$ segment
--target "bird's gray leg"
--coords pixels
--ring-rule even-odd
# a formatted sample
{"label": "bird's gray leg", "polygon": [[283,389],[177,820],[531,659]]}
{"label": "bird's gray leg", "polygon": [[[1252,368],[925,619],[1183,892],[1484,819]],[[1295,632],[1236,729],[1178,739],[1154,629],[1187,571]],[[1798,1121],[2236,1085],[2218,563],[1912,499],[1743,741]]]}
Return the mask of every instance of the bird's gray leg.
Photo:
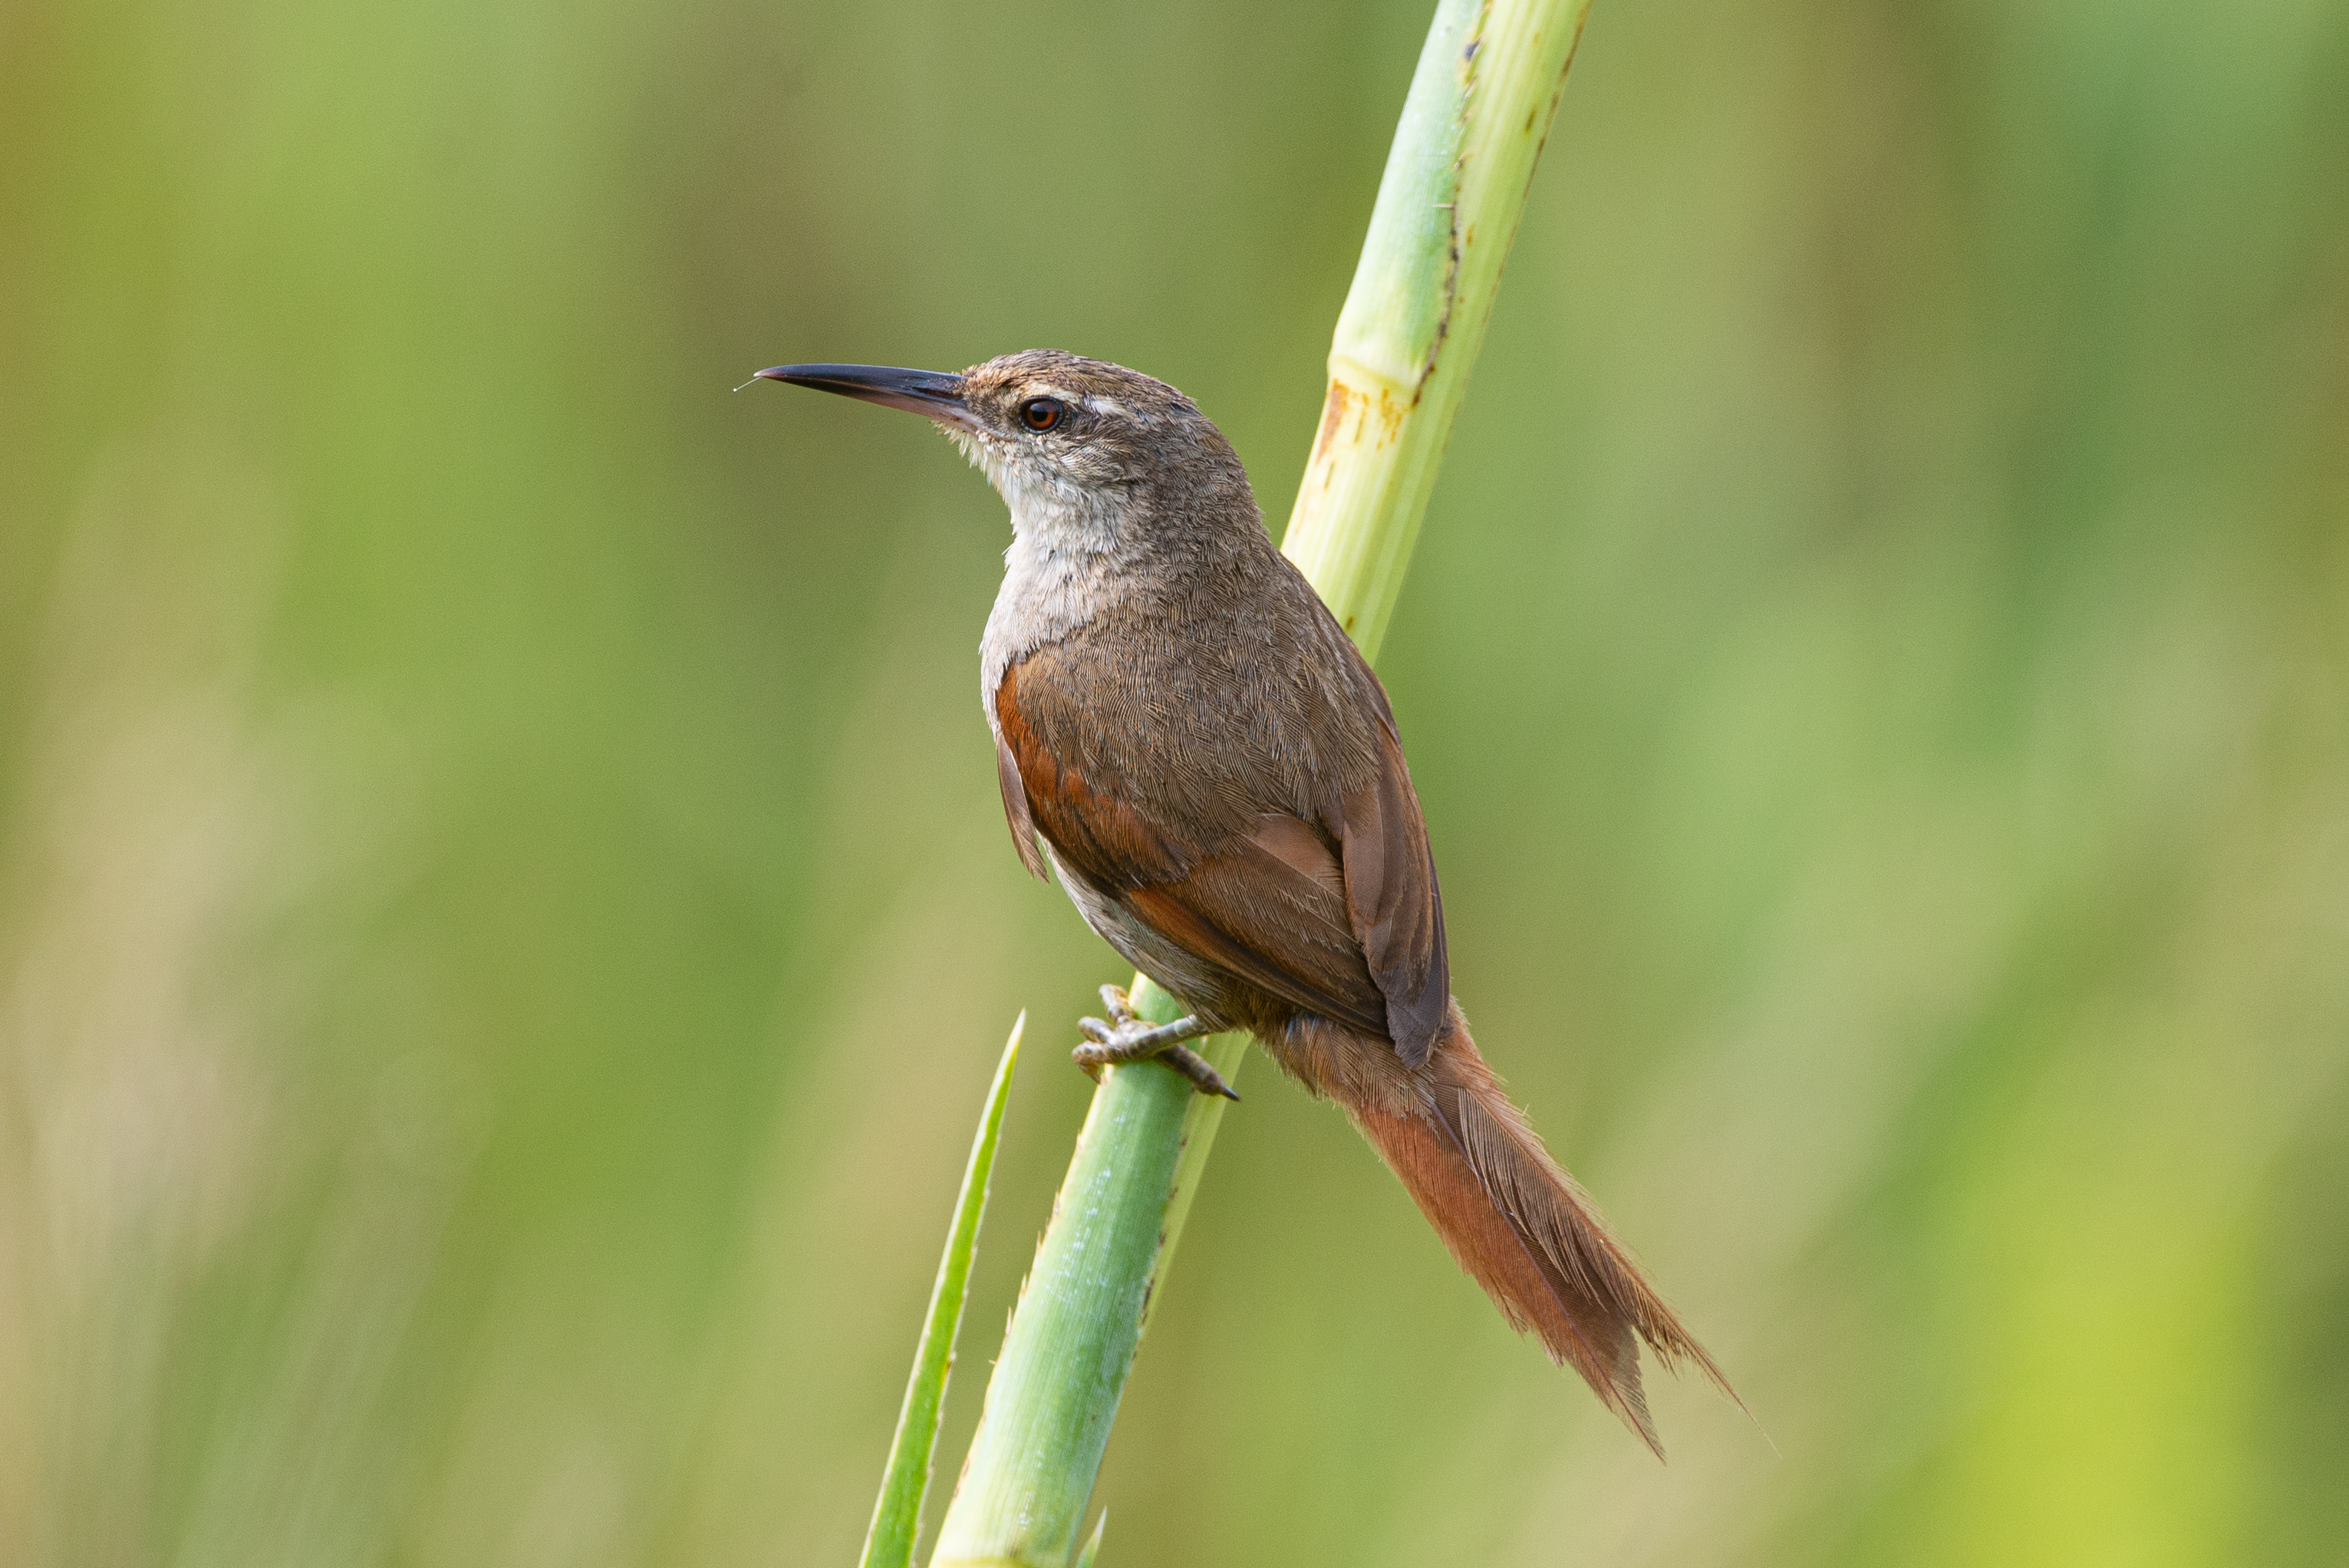
{"label": "bird's gray leg", "polygon": [[1159,1060],[1188,1078],[1197,1090],[1237,1100],[1239,1097],[1210,1063],[1182,1042],[1216,1032],[1194,1015],[1163,1025],[1153,1025],[1135,1016],[1125,991],[1115,985],[1103,985],[1100,991],[1112,1022],[1089,1017],[1080,1020],[1080,1028],[1090,1043],[1074,1048],[1071,1057],[1082,1070],[1098,1081],[1102,1067],[1154,1059]]}

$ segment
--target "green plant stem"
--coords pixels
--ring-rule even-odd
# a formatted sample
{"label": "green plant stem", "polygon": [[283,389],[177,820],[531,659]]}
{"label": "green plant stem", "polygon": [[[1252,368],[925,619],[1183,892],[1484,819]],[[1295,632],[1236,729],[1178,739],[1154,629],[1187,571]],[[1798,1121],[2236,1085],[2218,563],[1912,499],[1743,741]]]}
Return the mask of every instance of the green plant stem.
{"label": "green plant stem", "polygon": [[[1403,109],[1357,273],[1334,337],[1323,418],[1283,544],[1367,655],[1374,652],[1389,620],[1582,22],[1588,0],[1441,0]],[[1226,1102],[1194,1093],[1183,1077],[1155,1063],[1105,1073],[1004,1345],[931,1568],[1064,1568],[1071,1561],[1132,1360],[1171,1258]],[[1137,977],[1133,997],[1140,1015],[1164,1022],[1181,1010],[1163,991]],[[1228,1079],[1236,1075],[1247,1037],[1224,1035],[1202,1049]]]}
{"label": "green plant stem", "polygon": [[1375,204],[1369,234],[1334,335],[1323,418],[1282,544],[1365,654],[1374,657],[1391,617],[1454,418],[1462,402],[1589,0],[1442,0],[1421,57]]}
{"label": "green plant stem", "polygon": [[[1104,1072],[991,1379],[984,1412],[932,1566],[977,1563],[1067,1563],[1167,1250],[1170,1201],[1187,1146],[1212,1133],[1223,1099],[1198,1095],[1180,1074],[1154,1064]],[[1154,989],[1135,998],[1140,1014],[1162,1023],[1180,1015],[1169,997]],[[1236,1066],[1245,1037],[1218,1038],[1218,1068]]]}

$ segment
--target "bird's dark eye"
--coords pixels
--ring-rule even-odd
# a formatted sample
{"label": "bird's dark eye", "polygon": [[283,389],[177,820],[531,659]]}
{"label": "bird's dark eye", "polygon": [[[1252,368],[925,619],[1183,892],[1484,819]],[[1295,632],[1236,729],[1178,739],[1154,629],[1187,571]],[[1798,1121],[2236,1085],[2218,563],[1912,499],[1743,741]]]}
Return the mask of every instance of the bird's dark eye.
{"label": "bird's dark eye", "polygon": [[1063,406],[1059,400],[1049,397],[1038,397],[1028,401],[1020,406],[1019,412],[1021,421],[1030,429],[1040,432],[1050,429],[1061,420],[1064,411]]}

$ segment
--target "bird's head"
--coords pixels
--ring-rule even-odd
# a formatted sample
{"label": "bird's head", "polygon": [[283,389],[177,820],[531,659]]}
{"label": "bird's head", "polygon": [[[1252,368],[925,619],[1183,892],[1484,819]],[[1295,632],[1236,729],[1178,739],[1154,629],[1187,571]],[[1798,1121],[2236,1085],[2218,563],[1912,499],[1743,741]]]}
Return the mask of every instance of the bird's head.
{"label": "bird's head", "polygon": [[1036,349],[998,357],[957,374],[859,365],[819,364],[783,366],[758,372],[760,377],[824,390],[925,415],[957,443],[1003,495],[1019,530],[1102,538],[1169,503],[1195,514],[1232,494],[1247,497],[1246,475],[1225,438],[1184,394],[1162,381],[1117,365],[1056,350]]}

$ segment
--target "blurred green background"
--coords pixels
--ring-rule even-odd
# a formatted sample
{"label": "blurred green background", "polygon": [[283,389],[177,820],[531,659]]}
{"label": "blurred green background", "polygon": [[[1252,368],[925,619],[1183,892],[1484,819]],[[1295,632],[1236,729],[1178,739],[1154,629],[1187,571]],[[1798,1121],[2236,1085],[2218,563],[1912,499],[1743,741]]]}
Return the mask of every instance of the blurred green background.
{"label": "blurred green background", "polygon": [[[1088,1089],[1058,1055],[1115,962],[1005,841],[973,657],[1008,527],[988,487],[913,419],[738,380],[782,359],[957,366],[1035,344],[1114,357],[1184,386],[1236,440],[1278,527],[1315,428],[1324,353],[1428,14],[1420,5],[820,5],[11,0],[0,43],[0,1562],[55,1568],[850,1563],[864,1528],[970,1128],[1011,1015],[1032,1010],[941,1463],[949,1478]],[[1102,1483],[1109,1564],[2339,1564],[2349,1555],[2349,11],[2323,0],[1598,0],[1383,663],[1443,862],[1459,990],[1491,1055],[1733,1376],[1769,1438],[1699,1385],[1661,1387],[1666,1469],[1498,1321],[1340,1117],[1251,1064],[1129,1396]]]}

